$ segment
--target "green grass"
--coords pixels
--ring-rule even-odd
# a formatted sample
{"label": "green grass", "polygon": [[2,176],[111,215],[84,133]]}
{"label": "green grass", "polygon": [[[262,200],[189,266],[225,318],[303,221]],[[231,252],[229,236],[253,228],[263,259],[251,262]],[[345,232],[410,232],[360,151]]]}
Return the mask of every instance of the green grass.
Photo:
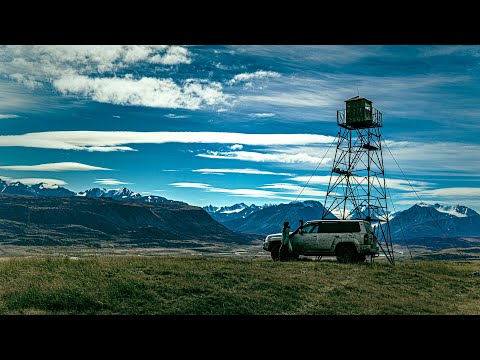
{"label": "green grass", "polygon": [[281,263],[260,259],[185,257],[163,257],[99,257],[74,260],[55,257],[31,258],[16,258],[0,262],[0,314],[248,314],[476,314],[480,314],[480,263],[468,263],[437,261],[423,261],[415,264],[404,262],[394,266],[378,263],[370,263],[346,265],[328,261],[301,261]]}

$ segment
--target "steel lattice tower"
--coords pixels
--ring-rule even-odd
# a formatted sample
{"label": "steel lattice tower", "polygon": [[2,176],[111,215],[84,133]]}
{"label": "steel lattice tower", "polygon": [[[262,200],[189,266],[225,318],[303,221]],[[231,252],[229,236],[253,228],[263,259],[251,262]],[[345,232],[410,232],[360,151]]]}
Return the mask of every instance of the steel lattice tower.
{"label": "steel lattice tower", "polygon": [[384,173],[384,165],[382,151],[382,140],[380,129],[383,125],[381,112],[374,108],[370,100],[357,96],[346,101],[346,109],[337,111],[337,122],[339,129],[336,151],[323,210],[322,219],[326,218],[328,214],[332,213],[341,219],[364,219],[371,223],[380,248],[390,263],[394,264],[394,256],[388,215],[387,196],[387,190]]}

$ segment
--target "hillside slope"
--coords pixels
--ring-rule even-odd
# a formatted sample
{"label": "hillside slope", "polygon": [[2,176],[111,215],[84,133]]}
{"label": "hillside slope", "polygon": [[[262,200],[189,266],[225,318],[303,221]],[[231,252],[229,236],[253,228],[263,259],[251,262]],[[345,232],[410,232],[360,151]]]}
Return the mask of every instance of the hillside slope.
{"label": "hillside slope", "polygon": [[90,244],[102,241],[120,243],[135,244],[145,246],[164,243],[170,240],[187,240],[245,242],[245,238],[234,233],[211,218],[203,209],[185,204],[154,204],[118,201],[108,198],[0,196],[0,242],[13,244],[58,245],[73,242]]}

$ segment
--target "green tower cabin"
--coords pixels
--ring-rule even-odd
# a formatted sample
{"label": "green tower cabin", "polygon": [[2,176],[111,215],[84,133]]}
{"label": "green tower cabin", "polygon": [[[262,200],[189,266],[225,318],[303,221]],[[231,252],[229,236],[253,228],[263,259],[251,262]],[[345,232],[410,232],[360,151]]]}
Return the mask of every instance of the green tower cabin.
{"label": "green tower cabin", "polygon": [[346,110],[337,112],[337,123],[341,126],[350,129],[356,129],[378,127],[382,127],[382,117],[380,112],[374,108],[371,101],[363,97],[357,96],[345,101],[346,105]]}

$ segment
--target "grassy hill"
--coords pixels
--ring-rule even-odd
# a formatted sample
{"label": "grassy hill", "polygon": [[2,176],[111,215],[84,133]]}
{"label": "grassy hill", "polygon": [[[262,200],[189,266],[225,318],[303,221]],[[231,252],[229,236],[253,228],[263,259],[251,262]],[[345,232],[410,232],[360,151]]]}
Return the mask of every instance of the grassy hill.
{"label": "grassy hill", "polygon": [[329,261],[301,261],[278,263],[263,259],[216,258],[210,257],[162,257],[96,257],[76,260],[62,257],[16,258],[0,261],[0,314],[369,314],[480,314],[480,263],[469,263],[436,261],[421,261],[416,264],[405,262],[392,266],[380,263],[347,265]]}

